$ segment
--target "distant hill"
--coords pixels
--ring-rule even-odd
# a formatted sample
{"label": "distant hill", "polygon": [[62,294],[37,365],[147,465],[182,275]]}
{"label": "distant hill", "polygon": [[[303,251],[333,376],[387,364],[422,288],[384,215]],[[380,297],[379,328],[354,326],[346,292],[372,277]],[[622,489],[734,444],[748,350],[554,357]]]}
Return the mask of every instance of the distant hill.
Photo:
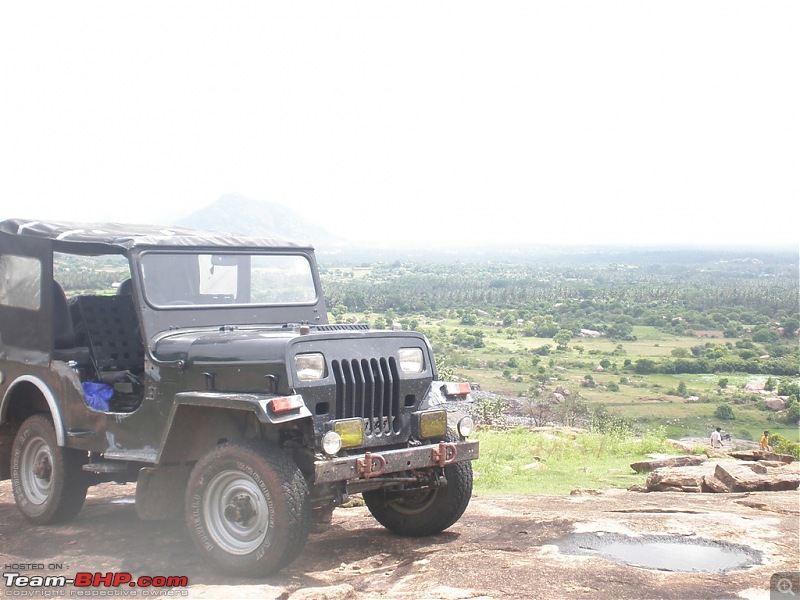
{"label": "distant hill", "polygon": [[343,239],[320,226],[312,223],[289,208],[273,202],[256,200],[237,194],[226,194],[208,206],[175,221],[175,225],[215,231],[220,231],[300,242],[308,242],[317,247],[344,243]]}

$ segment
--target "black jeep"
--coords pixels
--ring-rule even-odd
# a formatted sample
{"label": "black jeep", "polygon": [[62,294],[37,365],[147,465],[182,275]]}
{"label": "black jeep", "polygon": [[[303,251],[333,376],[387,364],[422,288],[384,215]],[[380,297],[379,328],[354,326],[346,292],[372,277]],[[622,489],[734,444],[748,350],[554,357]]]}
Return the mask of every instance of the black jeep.
{"label": "black jeep", "polygon": [[[136,510],[145,519],[169,518],[184,512],[189,532],[201,553],[227,572],[249,576],[266,575],[290,563],[300,553],[310,531],[330,522],[332,511],[352,494],[361,493],[371,513],[384,526],[400,535],[427,536],[451,527],[466,510],[472,491],[471,461],[478,456],[478,441],[467,441],[473,421],[458,410],[469,397],[469,384],[440,383],[428,339],[416,332],[374,330],[360,324],[329,324],[313,248],[292,243],[176,228],[15,220],[0,221],[0,479],[11,478],[17,507],[28,520],[40,524],[69,520],[79,512],[89,486],[106,481],[136,482]],[[105,281],[107,293],[97,292],[97,281]]]}

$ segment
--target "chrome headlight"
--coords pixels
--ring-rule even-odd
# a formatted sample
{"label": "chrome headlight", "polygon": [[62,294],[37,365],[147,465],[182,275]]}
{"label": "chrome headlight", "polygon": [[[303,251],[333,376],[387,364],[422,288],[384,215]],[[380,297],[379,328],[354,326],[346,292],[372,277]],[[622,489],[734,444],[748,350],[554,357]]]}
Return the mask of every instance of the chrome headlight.
{"label": "chrome headlight", "polygon": [[299,354],[295,356],[295,367],[298,379],[302,381],[313,381],[323,379],[326,375],[326,366],[323,354],[319,353],[307,353],[303,354]]}
{"label": "chrome headlight", "polygon": [[401,370],[406,373],[420,373],[424,371],[425,365],[423,353],[421,348],[416,347],[414,348],[400,348],[398,351],[398,356]]}
{"label": "chrome headlight", "polygon": [[342,446],[342,438],[336,431],[327,431],[322,438],[322,444],[323,450],[327,455],[332,456],[336,455],[340,450]]}
{"label": "chrome headlight", "polygon": [[464,416],[458,421],[457,428],[459,435],[464,438],[468,438],[472,433],[474,429],[474,423],[473,419],[469,416]]}

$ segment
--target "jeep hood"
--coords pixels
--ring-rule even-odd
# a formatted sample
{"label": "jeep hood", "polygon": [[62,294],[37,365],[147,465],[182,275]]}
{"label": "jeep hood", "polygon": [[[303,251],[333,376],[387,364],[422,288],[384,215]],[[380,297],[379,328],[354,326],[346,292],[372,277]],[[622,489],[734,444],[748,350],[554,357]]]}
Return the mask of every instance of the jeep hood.
{"label": "jeep hood", "polygon": [[152,344],[152,353],[158,361],[183,361],[188,364],[229,364],[242,363],[246,364],[279,362],[283,363],[289,355],[289,346],[302,346],[304,352],[331,351],[344,356],[368,356],[410,344],[427,349],[430,357],[430,347],[426,338],[417,332],[372,330],[326,329],[318,332],[313,326],[308,334],[298,329],[278,328],[222,328],[174,332],[158,337]]}
{"label": "jeep hood", "polygon": [[278,330],[263,329],[253,330],[220,328],[211,330],[191,330],[167,334],[155,340],[152,345],[153,356],[160,361],[173,361],[182,360],[188,363],[255,363],[281,361],[285,360],[287,343],[299,334],[291,330],[282,329]]}

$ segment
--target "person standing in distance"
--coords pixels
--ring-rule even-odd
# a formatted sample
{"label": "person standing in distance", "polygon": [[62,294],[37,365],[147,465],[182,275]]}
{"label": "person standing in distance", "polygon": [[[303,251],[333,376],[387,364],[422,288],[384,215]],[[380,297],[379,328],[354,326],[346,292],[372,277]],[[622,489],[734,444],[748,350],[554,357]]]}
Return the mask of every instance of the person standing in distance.
{"label": "person standing in distance", "polygon": [[711,447],[715,449],[723,447],[722,446],[721,428],[717,427],[711,434],[710,439]]}

